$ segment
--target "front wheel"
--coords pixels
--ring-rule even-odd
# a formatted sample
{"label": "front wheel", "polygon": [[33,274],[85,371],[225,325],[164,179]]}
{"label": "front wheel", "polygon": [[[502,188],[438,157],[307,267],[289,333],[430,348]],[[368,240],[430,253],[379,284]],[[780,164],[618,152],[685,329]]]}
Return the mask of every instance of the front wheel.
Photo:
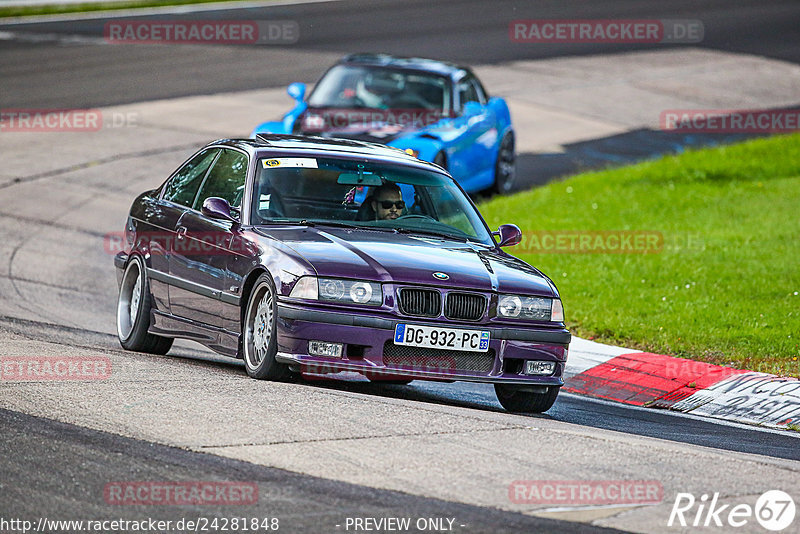
{"label": "front wheel", "polygon": [[173,339],[148,333],[150,325],[151,300],[149,284],[144,263],[140,257],[136,256],[130,260],[125,270],[120,287],[117,310],[117,328],[119,341],[122,347],[128,350],[162,355],[167,353],[173,344]]}
{"label": "front wheel", "polygon": [[514,138],[513,134],[509,132],[502,139],[495,165],[495,180],[492,190],[498,194],[506,194],[510,192],[513,187],[516,176],[514,144]]}
{"label": "front wheel", "polygon": [[262,274],[256,281],[247,304],[244,316],[243,340],[244,360],[247,374],[255,379],[284,380],[290,377],[291,373],[287,365],[279,363],[275,357],[277,353],[277,306],[274,285],[268,274]]}
{"label": "front wheel", "polygon": [[559,393],[559,387],[547,387],[545,392],[537,393],[526,389],[526,386],[521,386],[502,384],[494,384],[496,395],[501,405],[509,412],[532,413],[541,413],[546,411],[552,407]]}

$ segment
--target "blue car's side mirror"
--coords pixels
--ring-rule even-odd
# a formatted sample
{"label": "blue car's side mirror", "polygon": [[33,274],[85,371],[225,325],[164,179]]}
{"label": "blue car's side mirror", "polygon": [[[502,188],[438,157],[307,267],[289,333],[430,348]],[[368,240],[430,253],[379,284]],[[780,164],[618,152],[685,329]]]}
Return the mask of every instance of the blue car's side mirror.
{"label": "blue car's side mirror", "polygon": [[306,90],[305,84],[297,82],[288,85],[287,91],[288,95],[299,102],[302,102],[304,98]]}
{"label": "blue car's side mirror", "polygon": [[466,102],[463,106],[463,113],[462,111],[463,116],[474,116],[480,114],[483,110],[483,106],[479,102],[472,101]]}

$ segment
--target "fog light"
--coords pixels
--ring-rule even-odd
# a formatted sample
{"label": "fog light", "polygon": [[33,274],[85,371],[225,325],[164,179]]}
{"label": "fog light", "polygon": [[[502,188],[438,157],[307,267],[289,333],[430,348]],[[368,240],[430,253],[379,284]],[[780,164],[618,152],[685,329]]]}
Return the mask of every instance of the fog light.
{"label": "fog light", "polygon": [[310,355],[317,356],[323,356],[328,357],[341,358],[343,351],[343,344],[318,341],[309,341],[308,346],[308,351]]}
{"label": "fog light", "polygon": [[525,369],[524,373],[528,375],[550,375],[554,373],[556,363],[551,361],[525,361]]}

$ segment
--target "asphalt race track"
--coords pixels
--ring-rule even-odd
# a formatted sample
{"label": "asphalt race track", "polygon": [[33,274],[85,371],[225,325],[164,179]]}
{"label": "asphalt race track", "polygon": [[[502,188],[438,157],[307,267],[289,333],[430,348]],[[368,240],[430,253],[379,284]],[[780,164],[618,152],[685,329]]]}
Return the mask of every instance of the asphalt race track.
{"label": "asphalt race track", "polygon": [[[11,412],[0,410],[0,422],[5,430],[0,438],[6,460],[3,464],[5,494],[3,515],[12,510],[16,517],[36,517],[45,509],[51,518],[79,517],[100,520],[120,519],[139,520],[144,515],[140,509],[124,509],[119,512],[110,507],[99,508],[95,497],[100,480],[124,480],[133,472],[145,479],[194,480],[241,479],[258,483],[261,493],[269,493],[269,499],[260,499],[258,505],[246,510],[249,517],[279,517],[281,531],[300,532],[337,531],[337,525],[344,525],[347,517],[401,517],[456,518],[454,529],[466,532],[507,533],[540,531],[558,533],[576,532],[574,525],[566,522],[483,508],[321,479],[205,454],[198,454]],[[196,505],[170,508],[157,514],[158,520],[178,522],[183,518],[225,516],[225,506],[208,507]],[[48,465],[63,464],[70,478],[49,476]],[[41,456],[13,452],[40,449],[44,440],[48,446]],[[612,533],[618,530],[583,526],[587,533]]]}
{"label": "asphalt race track", "polygon": [[[297,20],[302,39],[292,46],[114,46],[101,43],[104,20],[0,25],[0,108],[101,107],[140,114],[139,127],[91,133],[0,133],[0,237],[0,356],[106,356],[114,369],[110,379],[90,382],[0,382],[0,518],[100,519],[278,517],[284,532],[346,532],[346,518],[451,518],[456,532],[679,532],[666,524],[677,492],[720,493],[720,504],[753,504],[764,491],[778,488],[800,497],[798,433],[776,432],[563,395],[546,415],[526,416],[504,413],[486,385],[414,383],[407,386],[319,381],[271,383],[247,379],[242,364],[182,341],[164,358],[122,351],[114,333],[116,282],[104,235],[121,230],[131,200],[140,192],[157,184],[196,147],[212,138],[237,132],[288,106],[281,87],[292,81],[313,82],[334,59],[350,51],[379,51],[453,59],[478,66],[486,76],[503,76],[508,62],[642,51],[642,45],[525,45],[508,43],[508,21],[520,18],[659,18],[703,20],[710,61],[734,52],[800,64],[800,5],[796,2],[605,2],[553,2],[534,7],[528,2],[339,2],[200,12],[189,16],[222,19]],[[664,487],[663,503],[647,506],[563,507],[514,502],[508,491],[514,480],[658,480]],[[258,502],[245,506],[113,506],[104,501],[104,487],[113,481],[249,481],[259,486]],[[610,133],[598,126],[598,138],[571,145],[584,155],[603,145],[638,159],[673,143],[645,130]],[[528,186],[575,167],[575,159],[554,161],[552,172],[522,181]],[[739,532],[764,532],[754,520]],[[522,154],[521,172],[538,160]]]}
{"label": "asphalt race track", "polygon": [[[521,0],[468,0],[406,1],[363,0],[206,12],[169,18],[235,20],[295,20],[300,26],[300,38],[296,44],[255,47],[169,47],[168,53],[162,46],[88,46],[77,40],[70,43],[65,36],[94,37],[101,41],[107,19],[33,24],[0,24],[0,30],[22,33],[28,38],[0,43],[0,68],[5,84],[0,99],[1,107],[102,106],[181,96],[283,86],[295,81],[314,82],[330,64],[330,58],[353,52],[382,52],[444,59],[471,64],[491,64],[519,60],[664,48],[668,45],[594,44],[529,44],[509,42],[508,24],[517,19],[701,19],[705,30],[703,48],[751,54],[800,63],[800,5],[792,0],[770,2],[713,0],[704,2],[615,0],[589,3],[579,0],[546,3]],[[149,18],[167,18],[165,15],[153,15]]]}

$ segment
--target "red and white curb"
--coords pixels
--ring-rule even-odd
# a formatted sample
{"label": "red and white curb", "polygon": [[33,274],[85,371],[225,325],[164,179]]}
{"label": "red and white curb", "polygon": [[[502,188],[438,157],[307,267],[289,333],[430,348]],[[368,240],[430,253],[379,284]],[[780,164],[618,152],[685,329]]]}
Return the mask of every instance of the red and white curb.
{"label": "red and white curb", "polygon": [[697,415],[774,428],[800,427],[800,380],[741,370],[685,359],[615,347],[573,337],[566,368],[564,391],[643,407],[664,408]]}

